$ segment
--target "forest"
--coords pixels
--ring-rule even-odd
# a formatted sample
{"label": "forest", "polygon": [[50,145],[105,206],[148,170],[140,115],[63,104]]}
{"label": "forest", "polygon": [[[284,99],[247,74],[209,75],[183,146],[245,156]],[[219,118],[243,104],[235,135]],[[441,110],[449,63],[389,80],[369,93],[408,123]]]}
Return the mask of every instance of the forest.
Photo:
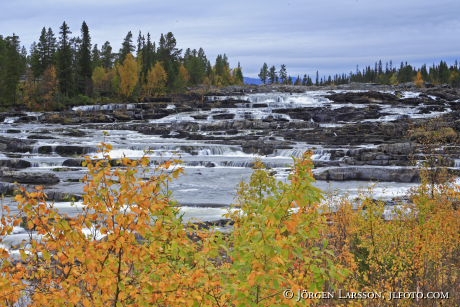
{"label": "forest", "polygon": [[[145,98],[185,92],[188,87],[199,86],[215,86],[242,85],[244,81],[241,65],[231,69],[226,54],[219,54],[213,63],[207,57],[203,48],[180,50],[172,32],[161,34],[158,43],[152,40],[150,33],[144,34],[139,31],[136,40],[131,30],[127,33],[118,51],[107,41],[101,46],[92,43],[89,28],[85,21],[82,24],[79,35],[74,36],[67,23],[63,22],[57,34],[50,28],[43,27],[37,41],[33,43],[28,51],[20,43],[20,38],[14,34],[10,36],[0,36],[0,107],[4,109],[22,107],[31,110],[60,110],[72,105],[90,104],[119,101],[141,101]],[[345,74],[339,74],[320,77],[318,70],[313,78],[307,74],[294,77],[289,75],[285,64],[277,68],[264,63],[258,75],[263,84],[315,85],[319,86],[345,84],[352,82],[391,84],[414,82],[420,86],[427,84],[439,85],[446,84],[455,87],[460,87],[460,68],[457,62],[450,66],[443,60],[437,65],[415,68],[406,62],[399,65],[393,65],[392,61],[384,63],[380,60],[373,65]]]}
{"label": "forest", "polygon": [[230,68],[226,54],[218,55],[213,66],[202,48],[181,50],[177,46],[176,39],[172,33],[161,34],[158,42],[153,41],[150,34],[139,33],[136,42],[131,31],[126,34],[118,53],[107,40],[101,47],[92,44],[88,25],[83,21],[80,31],[80,35],[72,36],[72,32],[67,24],[63,22],[57,34],[50,28],[43,27],[37,42],[33,43],[28,53],[25,47],[21,47],[19,37],[15,35],[0,38],[0,105],[3,109],[15,106],[24,106],[31,110],[58,110],[70,105],[88,104],[109,101],[137,101],[147,97],[153,97],[167,94],[184,92],[188,86],[203,85],[225,86],[235,84],[243,84],[242,67]]}
{"label": "forest", "polygon": [[449,66],[445,61],[441,61],[438,65],[433,64],[430,68],[425,64],[418,68],[414,67],[406,62],[401,62],[399,67],[393,65],[392,61],[384,63],[380,60],[373,66],[367,66],[361,71],[357,65],[355,72],[353,71],[348,74],[338,74],[320,77],[319,71],[316,72],[314,81],[310,75],[306,74],[302,76],[293,77],[288,74],[286,65],[282,64],[278,70],[274,65],[268,67],[267,63],[263,64],[258,75],[263,84],[280,84],[312,86],[312,85],[321,86],[347,84],[351,82],[366,83],[374,83],[390,85],[394,85],[415,82],[417,86],[434,85],[449,85],[453,87],[460,87],[460,66],[456,60],[453,65]]}
{"label": "forest", "polygon": [[[224,230],[201,223],[185,223],[169,187],[184,171],[182,161],[173,159],[154,164],[148,157],[111,159],[111,144],[101,143],[99,159],[85,158],[83,164],[87,171],[81,181],[84,185],[81,213],[74,216],[64,215],[47,196],[47,191],[41,186],[32,190],[19,187],[15,193],[16,211],[1,202],[0,232],[0,306],[14,307],[33,306],[323,306],[460,306],[460,186],[447,167],[440,165],[443,155],[434,155],[427,163],[420,165],[421,184],[392,206],[389,215],[386,203],[375,198],[372,190],[361,191],[358,198],[334,198],[315,187],[310,153],[294,159],[288,180],[279,181],[273,170],[255,160],[252,176],[238,185],[235,200],[224,218],[229,222]],[[180,50],[172,32],[161,34],[158,42],[139,32],[136,41],[131,31],[127,33],[119,50],[115,52],[109,41],[100,46],[92,45],[88,25],[83,21],[79,36],[74,36],[65,21],[56,35],[52,28],[43,28],[38,39],[27,52],[17,35],[0,37],[0,109],[59,110],[76,105],[119,101],[128,102],[181,93],[193,86],[222,86],[243,84],[242,67],[231,68],[226,54],[218,55],[212,64],[203,48]],[[386,84],[414,83],[418,86],[447,84],[454,87],[460,86],[459,64],[448,66],[446,62],[417,69],[406,63],[397,66],[379,61],[374,65],[346,74],[312,79],[309,75],[290,77],[284,64],[278,69],[264,63],[259,75],[264,84],[330,85],[354,82],[368,82]],[[414,128],[411,136],[432,149],[441,146],[447,148],[451,140],[459,136],[451,129],[440,129],[435,119],[432,126]],[[19,230],[26,232],[24,242],[8,248],[4,239]]]}

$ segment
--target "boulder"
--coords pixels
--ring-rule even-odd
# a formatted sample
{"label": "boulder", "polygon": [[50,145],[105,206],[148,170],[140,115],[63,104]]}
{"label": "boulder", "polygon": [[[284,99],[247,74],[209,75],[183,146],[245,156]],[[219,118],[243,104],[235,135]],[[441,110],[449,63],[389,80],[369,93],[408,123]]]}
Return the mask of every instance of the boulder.
{"label": "boulder", "polygon": [[13,195],[17,187],[13,184],[12,183],[8,183],[0,182],[0,195]]}
{"label": "boulder", "polygon": [[68,156],[83,155],[91,152],[95,152],[98,150],[94,147],[85,146],[69,145],[60,145],[55,147],[55,152],[58,154],[62,156]]}
{"label": "boulder", "polygon": [[17,169],[22,169],[26,168],[31,167],[31,163],[28,161],[27,161],[20,159],[4,159],[0,160],[0,167],[12,168]]}
{"label": "boulder", "polygon": [[35,140],[23,139],[19,139],[1,136],[0,137],[0,151],[17,152],[25,152],[30,151],[31,147],[31,145],[35,143],[36,142]]}
{"label": "boulder", "polygon": [[82,167],[82,163],[86,160],[82,159],[68,159],[64,161],[63,160],[62,166],[71,167]]}

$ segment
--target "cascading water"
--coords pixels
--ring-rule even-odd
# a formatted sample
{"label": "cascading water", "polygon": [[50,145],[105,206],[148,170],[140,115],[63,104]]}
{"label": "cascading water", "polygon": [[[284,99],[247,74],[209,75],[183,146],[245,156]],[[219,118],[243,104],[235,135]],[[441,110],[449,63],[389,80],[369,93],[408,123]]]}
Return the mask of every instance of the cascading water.
{"label": "cascading water", "polygon": [[[59,176],[61,182],[51,188],[66,193],[81,193],[82,185],[78,180],[85,174],[81,164],[84,155],[96,156],[97,145],[102,142],[112,143],[114,149],[109,155],[114,159],[124,156],[137,158],[147,154],[156,164],[172,157],[181,158],[186,174],[170,185],[179,203],[198,206],[211,205],[226,206],[234,201],[236,187],[238,182],[249,177],[256,158],[261,159],[279,179],[287,180],[293,157],[300,158],[308,149],[313,151],[312,159],[321,167],[340,162],[346,164],[334,150],[348,151],[340,145],[331,145],[319,138],[312,143],[302,137],[312,129],[311,125],[295,126],[299,122],[306,121],[309,125],[312,117],[297,119],[295,112],[321,112],[325,110],[332,113],[344,108],[350,108],[358,113],[363,112],[369,108],[369,104],[335,103],[324,96],[329,93],[324,91],[302,93],[262,93],[228,96],[206,96],[207,108],[188,108],[186,112],[181,112],[181,103],[165,103],[161,114],[169,114],[160,118],[142,121],[137,124],[161,129],[159,135],[144,134],[137,132],[144,130],[131,128],[131,123],[111,123],[104,126],[100,124],[76,126],[36,123],[24,123],[17,117],[5,117],[2,136],[24,140],[33,140],[33,136],[41,136],[33,142],[13,153],[4,151],[0,155],[29,161],[33,166],[26,171],[48,171]],[[73,108],[76,117],[85,112],[105,112],[110,115],[116,110],[148,110],[144,104],[108,104],[92,106],[81,106]],[[406,112],[411,106],[384,104],[380,108],[390,117],[377,117],[378,121],[389,121],[402,112]],[[330,135],[334,135],[334,129],[340,129],[356,122],[345,117],[339,122],[321,123],[323,130],[331,129]],[[334,184],[346,193],[356,194],[359,187],[368,183],[341,183]],[[422,114],[413,108],[410,113],[412,117],[432,115]],[[221,101],[234,99],[227,108]],[[331,184],[321,181],[317,184],[326,188]],[[455,167],[460,169],[460,159],[455,159]],[[389,188],[402,188],[402,184],[395,184]],[[291,112],[275,112],[280,109]],[[375,144],[360,144],[367,147]],[[33,120],[40,119],[38,114]],[[213,109],[213,101],[217,107]]]}

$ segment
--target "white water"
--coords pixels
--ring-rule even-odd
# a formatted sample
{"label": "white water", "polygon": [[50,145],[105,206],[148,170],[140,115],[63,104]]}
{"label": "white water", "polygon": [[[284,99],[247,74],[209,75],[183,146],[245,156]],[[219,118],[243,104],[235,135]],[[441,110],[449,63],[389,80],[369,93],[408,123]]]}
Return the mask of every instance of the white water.
{"label": "white water", "polygon": [[[3,136],[25,139],[32,135],[50,135],[54,139],[39,139],[29,152],[19,157],[32,163],[36,171],[43,171],[62,166],[64,161],[71,158],[83,158],[79,155],[63,157],[56,153],[57,146],[68,145],[83,147],[84,152],[99,159],[102,155],[95,152],[97,145],[104,141],[113,145],[114,149],[110,154],[111,158],[129,157],[136,158],[146,155],[156,161],[173,157],[183,159],[182,165],[185,169],[185,174],[170,185],[179,202],[194,212],[192,216],[220,216],[220,211],[214,206],[227,206],[234,201],[236,186],[242,180],[247,180],[252,172],[252,167],[256,158],[261,158],[280,180],[286,180],[292,164],[292,157],[301,157],[306,150],[313,150],[313,160],[325,163],[333,162],[331,150],[341,149],[310,145],[298,142],[290,149],[276,149],[272,155],[262,156],[245,153],[240,145],[217,144],[210,141],[195,141],[174,138],[173,132],[170,138],[143,134],[128,130],[100,130],[97,125],[84,127],[47,124],[15,123],[18,117],[5,118],[2,126]],[[344,91],[314,91],[303,93],[279,93],[251,94],[244,96],[224,96],[206,97],[209,102],[232,98],[243,101],[239,107],[231,108],[217,108],[207,111],[198,111],[174,114],[148,122],[152,123],[177,123],[181,122],[204,123],[249,119],[293,121],[288,115],[272,112],[277,109],[292,108],[321,107],[334,109],[346,106],[358,109],[369,107],[365,104],[336,104],[323,96]],[[390,114],[377,119],[368,119],[368,121],[391,121],[403,116],[411,118],[433,117],[444,112],[433,112],[421,115],[417,107],[402,105],[397,106],[381,104],[382,112]],[[365,182],[337,182],[333,183],[317,182],[318,186],[328,192],[337,190],[344,195],[355,195],[369,184]],[[73,179],[83,176],[83,169],[77,168],[57,174],[65,177],[61,183],[53,189],[75,194],[82,186],[64,180]],[[375,196],[388,198],[404,194],[412,186],[398,183],[384,183],[374,189]],[[131,110],[142,106],[138,104],[111,104],[109,105],[83,106],[72,108],[79,112],[87,112],[122,109]],[[63,133],[70,128],[85,132],[84,136],[76,137]],[[403,98],[416,98],[419,94],[415,92],[402,92]],[[339,127],[345,123],[320,123],[320,127]],[[40,154],[42,146],[51,146],[51,152],[47,154]],[[251,131],[238,131],[238,135],[243,139]],[[178,110],[177,105],[169,104],[165,109]],[[374,144],[362,144],[358,147],[375,148]],[[456,159],[455,167],[460,168],[460,159]],[[7,133],[7,129],[13,129],[19,133]],[[195,206],[200,206],[214,209],[200,209]],[[63,210],[73,209],[63,205]],[[225,119],[227,114],[233,119]],[[4,153],[0,153],[0,157],[6,157]],[[220,140],[225,140],[225,134]]]}

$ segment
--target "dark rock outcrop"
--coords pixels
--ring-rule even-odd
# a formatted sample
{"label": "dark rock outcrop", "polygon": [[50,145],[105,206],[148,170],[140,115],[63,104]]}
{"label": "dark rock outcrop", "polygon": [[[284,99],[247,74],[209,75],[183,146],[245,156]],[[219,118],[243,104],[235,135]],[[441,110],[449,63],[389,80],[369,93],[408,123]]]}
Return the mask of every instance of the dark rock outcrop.
{"label": "dark rock outcrop", "polygon": [[359,180],[366,181],[389,182],[403,182],[407,183],[418,182],[420,181],[419,170],[415,168],[402,168],[398,167],[394,168],[386,167],[348,167],[331,167],[331,168],[315,170],[315,178],[318,180],[332,180],[336,181]]}
{"label": "dark rock outcrop", "polygon": [[27,168],[32,166],[30,162],[20,159],[1,159],[0,162],[0,167],[3,167],[17,169],[22,169]]}
{"label": "dark rock outcrop", "polygon": [[325,96],[329,99],[336,103],[345,103],[362,104],[383,103],[387,103],[393,104],[398,102],[399,98],[395,95],[388,93],[373,91],[368,91],[364,92],[355,92],[335,93]]}
{"label": "dark rock outcrop", "polygon": [[31,145],[35,143],[36,142],[35,140],[23,139],[0,136],[0,151],[17,152],[25,152],[30,151],[31,147]]}
{"label": "dark rock outcrop", "polygon": [[12,183],[16,182],[22,184],[51,185],[59,183],[59,179],[56,175],[52,173],[40,172],[30,172],[8,171],[2,171],[0,174],[0,181]]}

